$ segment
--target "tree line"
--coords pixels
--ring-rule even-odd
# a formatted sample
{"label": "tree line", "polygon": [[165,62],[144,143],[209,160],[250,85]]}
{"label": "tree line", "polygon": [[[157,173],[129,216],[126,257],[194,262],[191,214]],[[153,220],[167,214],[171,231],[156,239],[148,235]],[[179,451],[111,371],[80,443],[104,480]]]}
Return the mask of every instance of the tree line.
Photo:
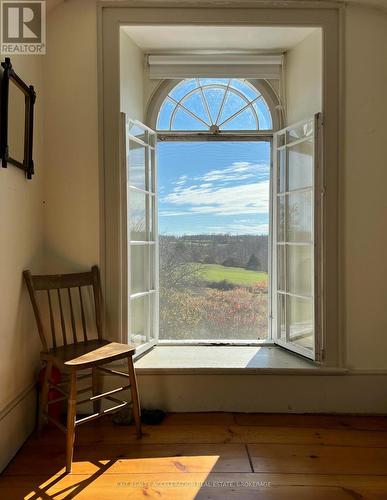
{"label": "tree line", "polygon": [[196,235],[173,236],[171,235],[160,235],[160,253],[167,253],[174,256],[174,260],[187,263],[194,262],[204,264],[217,264],[232,267],[239,267],[252,270],[268,272],[268,235],[241,235],[219,234],[198,234]]}

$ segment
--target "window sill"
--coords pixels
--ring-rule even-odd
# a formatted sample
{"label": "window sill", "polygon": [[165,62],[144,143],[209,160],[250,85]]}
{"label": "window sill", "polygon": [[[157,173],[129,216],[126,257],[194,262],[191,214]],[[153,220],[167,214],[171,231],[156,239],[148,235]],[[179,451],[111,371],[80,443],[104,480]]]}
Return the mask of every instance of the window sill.
{"label": "window sill", "polygon": [[347,369],[337,368],[325,368],[313,362],[275,346],[224,346],[204,345],[176,346],[159,345],[137,360],[135,364],[138,375],[163,374],[273,374],[289,374],[299,375],[303,374],[318,375],[338,375],[347,373]]}

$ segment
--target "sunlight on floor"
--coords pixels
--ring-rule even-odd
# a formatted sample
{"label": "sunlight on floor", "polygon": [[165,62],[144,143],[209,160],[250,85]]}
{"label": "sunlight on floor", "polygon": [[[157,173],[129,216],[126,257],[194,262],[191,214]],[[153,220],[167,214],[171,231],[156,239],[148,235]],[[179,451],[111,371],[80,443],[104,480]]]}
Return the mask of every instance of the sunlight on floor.
{"label": "sunlight on floor", "polygon": [[[88,488],[100,487],[101,495],[97,498],[141,498],[145,497],[182,498],[181,493],[184,492],[184,499],[190,500],[196,498],[201,488],[206,485],[208,476],[213,470],[220,456],[170,456],[161,458],[100,460],[96,462],[83,461],[74,461],[72,474],[65,475],[64,468],[34,489],[23,496],[27,500],[32,500],[38,498],[50,498],[61,499],[72,498],[79,495],[83,498],[95,497],[95,493],[88,493]],[[130,469],[131,473],[124,476],[119,475],[117,481],[112,480],[111,476],[103,476],[107,473],[120,473],[120,463],[126,472]],[[189,476],[183,475],[178,475],[190,472]],[[157,470],[156,474],[151,472]]]}

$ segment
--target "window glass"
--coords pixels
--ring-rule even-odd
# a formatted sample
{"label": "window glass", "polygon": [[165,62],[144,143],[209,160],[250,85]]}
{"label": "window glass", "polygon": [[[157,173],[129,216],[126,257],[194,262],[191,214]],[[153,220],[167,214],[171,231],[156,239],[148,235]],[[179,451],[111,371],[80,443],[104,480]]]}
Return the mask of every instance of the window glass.
{"label": "window glass", "polygon": [[128,174],[129,180],[129,185],[141,189],[145,189],[145,146],[138,143],[136,141],[130,140],[129,165],[129,170]]}
{"label": "window glass", "polygon": [[157,130],[162,131],[208,131],[217,132],[221,129],[225,131],[240,130],[272,130],[272,121],[269,109],[263,97],[257,89],[244,79],[210,78],[185,79],[175,86],[169,93],[160,109],[157,121]]}
{"label": "window glass", "polygon": [[301,189],[307,187],[311,187],[313,182],[313,141],[307,140],[288,147],[288,190]]}
{"label": "window glass", "polygon": [[146,275],[147,263],[147,251],[148,247],[143,245],[131,245],[131,263],[133,264],[131,267],[132,272],[131,283],[131,294],[141,293],[147,291]]}
{"label": "window glass", "polygon": [[158,181],[159,191],[158,216],[159,226],[160,340],[256,340],[268,337],[268,264],[269,216],[271,144],[267,141],[163,141],[158,144]]}
{"label": "window glass", "polygon": [[146,201],[145,194],[132,190],[128,191],[129,203],[129,217],[130,235],[130,239],[136,241],[146,241]]}

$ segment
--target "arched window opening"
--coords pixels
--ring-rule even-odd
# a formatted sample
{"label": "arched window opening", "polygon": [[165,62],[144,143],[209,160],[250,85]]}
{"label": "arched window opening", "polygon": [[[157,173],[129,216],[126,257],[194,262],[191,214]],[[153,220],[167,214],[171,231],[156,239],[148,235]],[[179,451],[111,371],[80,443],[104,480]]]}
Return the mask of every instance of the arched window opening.
{"label": "arched window opening", "polygon": [[194,78],[181,81],[170,90],[159,108],[156,125],[157,131],[181,131],[204,132],[212,134],[235,131],[271,131],[273,127],[273,121],[269,107],[262,93],[253,85],[245,79],[205,78]]}
{"label": "arched window opening", "polygon": [[279,345],[312,359],[316,358],[316,314],[314,261],[317,238],[314,224],[319,218],[314,197],[318,187],[317,166],[322,164],[316,153],[320,151],[321,115],[282,129],[281,105],[267,81],[231,78],[190,78],[180,81],[166,80],[160,84],[149,104],[147,126],[141,124],[139,136],[128,124],[128,215],[130,231],[130,259],[135,262],[130,281],[130,296],[132,341],[152,345],[156,342],[252,343],[272,338]]}

